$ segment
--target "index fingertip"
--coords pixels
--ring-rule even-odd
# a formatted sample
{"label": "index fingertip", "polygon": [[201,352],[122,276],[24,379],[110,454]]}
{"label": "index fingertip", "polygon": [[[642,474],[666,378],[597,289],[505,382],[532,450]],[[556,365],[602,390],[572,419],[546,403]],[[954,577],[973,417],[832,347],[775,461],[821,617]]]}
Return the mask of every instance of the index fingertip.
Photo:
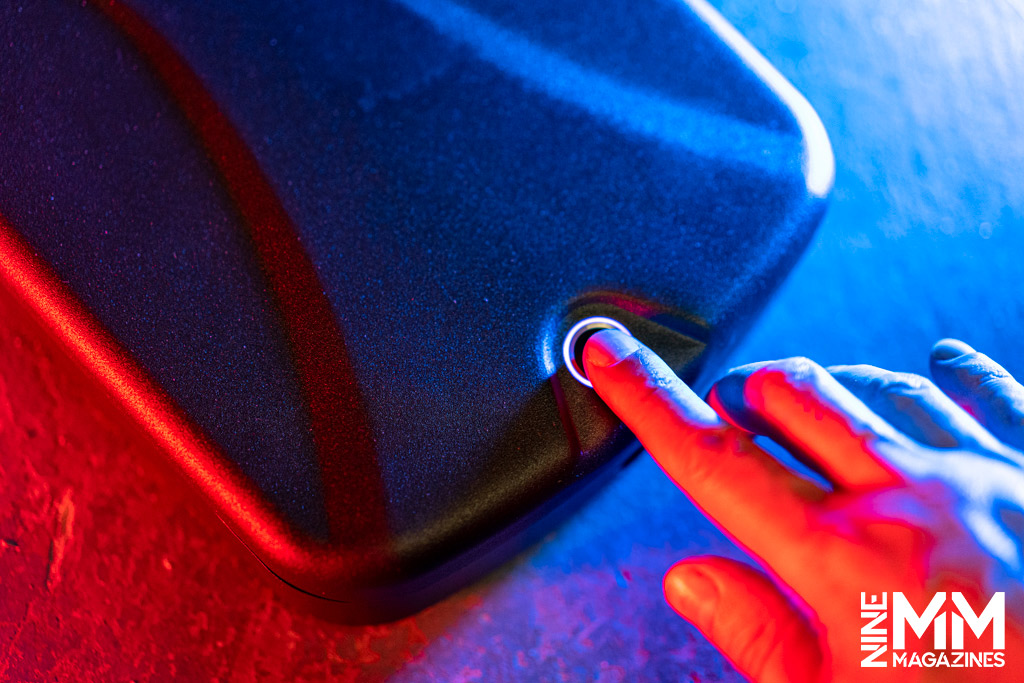
{"label": "index fingertip", "polygon": [[640,351],[640,345],[633,337],[618,330],[612,329],[605,329],[593,334],[585,343],[583,354],[583,366],[589,379],[591,367],[601,368],[611,367],[636,354]]}

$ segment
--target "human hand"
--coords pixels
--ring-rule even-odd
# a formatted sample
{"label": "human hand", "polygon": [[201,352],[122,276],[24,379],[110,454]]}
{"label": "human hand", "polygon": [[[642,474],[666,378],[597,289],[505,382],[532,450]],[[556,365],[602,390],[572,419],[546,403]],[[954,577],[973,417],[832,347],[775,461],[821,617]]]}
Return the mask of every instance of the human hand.
{"label": "human hand", "polygon": [[[705,404],[650,350],[621,332],[610,330],[594,334],[584,349],[584,367],[597,392],[694,503],[759,563],[764,571],[721,557],[691,557],[673,566],[664,579],[669,605],[696,626],[744,675],[761,682],[970,680],[1018,680],[1024,649],[1024,555],[1024,454],[1012,447],[1024,444],[1024,389],[998,365],[961,342],[943,340],[932,350],[931,371],[935,381],[864,365],[825,368],[801,358],[748,365],[733,370],[714,385]],[[1005,666],[1001,668],[905,668],[893,666],[891,649],[880,656],[887,668],[862,668],[861,597],[901,591],[919,615],[937,592],[960,593],[978,615],[997,591],[1006,594]],[[754,439],[756,434],[766,436],[824,477],[816,482],[785,467]],[[928,653],[933,645],[931,628],[919,642],[910,628],[906,653]],[[992,629],[977,639],[967,628],[964,648],[993,651]]]}

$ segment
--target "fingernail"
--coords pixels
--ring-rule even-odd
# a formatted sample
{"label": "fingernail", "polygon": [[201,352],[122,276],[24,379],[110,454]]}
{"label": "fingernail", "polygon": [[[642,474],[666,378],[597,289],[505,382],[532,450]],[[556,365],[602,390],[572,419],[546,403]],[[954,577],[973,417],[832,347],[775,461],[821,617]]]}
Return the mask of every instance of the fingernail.
{"label": "fingernail", "polygon": [[971,346],[959,340],[948,338],[939,341],[934,345],[931,351],[931,355],[933,359],[941,361],[949,360],[975,351]]}
{"label": "fingernail", "polygon": [[667,585],[677,599],[685,601],[690,604],[698,605],[712,603],[718,598],[718,590],[716,584],[700,570],[691,568],[673,570]]}
{"label": "fingernail", "polygon": [[616,330],[602,330],[587,340],[584,350],[585,362],[596,367],[609,367],[638,352],[640,348],[639,344],[633,337]]}
{"label": "fingernail", "polygon": [[744,406],[743,391],[744,382],[742,378],[731,375],[726,375],[714,384],[707,397],[707,401],[717,412],[721,410],[725,413],[731,413],[742,410]]}

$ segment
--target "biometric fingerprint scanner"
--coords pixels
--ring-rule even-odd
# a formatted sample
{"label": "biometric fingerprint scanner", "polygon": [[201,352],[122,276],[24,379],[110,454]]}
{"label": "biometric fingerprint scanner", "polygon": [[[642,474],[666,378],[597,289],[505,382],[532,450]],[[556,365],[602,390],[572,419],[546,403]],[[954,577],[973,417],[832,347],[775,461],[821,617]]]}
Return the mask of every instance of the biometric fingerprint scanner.
{"label": "biometric fingerprint scanner", "polygon": [[631,336],[630,332],[623,324],[609,317],[593,316],[578,321],[568,332],[563,340],[563,359],[567,368],[574,378],[582,384],[592,388],[592,383],[587,379],[583,366],[583,351],[586,341],[594,334],[603,329],[616,329]]}

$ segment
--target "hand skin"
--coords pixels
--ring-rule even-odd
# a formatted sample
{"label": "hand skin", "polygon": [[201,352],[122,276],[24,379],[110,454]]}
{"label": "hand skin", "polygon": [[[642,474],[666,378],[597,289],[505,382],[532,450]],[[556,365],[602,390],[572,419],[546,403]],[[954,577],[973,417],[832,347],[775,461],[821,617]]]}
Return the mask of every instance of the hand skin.
{"label": "hand skin", "polygon": [[[933,380],[864,365],[824,368],[803,357],[736,367],[714,385],[705,403],[650,350],[621,332],[607,330],[592,336],[584,349],[584,367],[598,394],[634,433],[667,474],[712,521],[749,553],[762,570],[723,557],[688,557],[670,569],[663,582],[668,603],[695,626],[748,678],[765,683],[806,683],[822,681],[1020,681],[1024,664],[1024,455],[1013,447],[1024,445],[1024,389],[997,364],[960,341],[942,340],[931,351]],[[978,614],[997,590],[1006,593],[1005,668],[893,668],[891,648],[884,655],[888,668],[861,668],[860,596],[887,592],[902,591],[919,614],[937,591],[947,592],[946,612],[958,590]],[[753,440],[755,435],[767,436],[824,477],[826,485],[789,470]],[[920,641],[908,626],[906,653],[931,651],[931,628]],[[966,649],[992,651],[992,628],[979,639],[966,629]]]}

